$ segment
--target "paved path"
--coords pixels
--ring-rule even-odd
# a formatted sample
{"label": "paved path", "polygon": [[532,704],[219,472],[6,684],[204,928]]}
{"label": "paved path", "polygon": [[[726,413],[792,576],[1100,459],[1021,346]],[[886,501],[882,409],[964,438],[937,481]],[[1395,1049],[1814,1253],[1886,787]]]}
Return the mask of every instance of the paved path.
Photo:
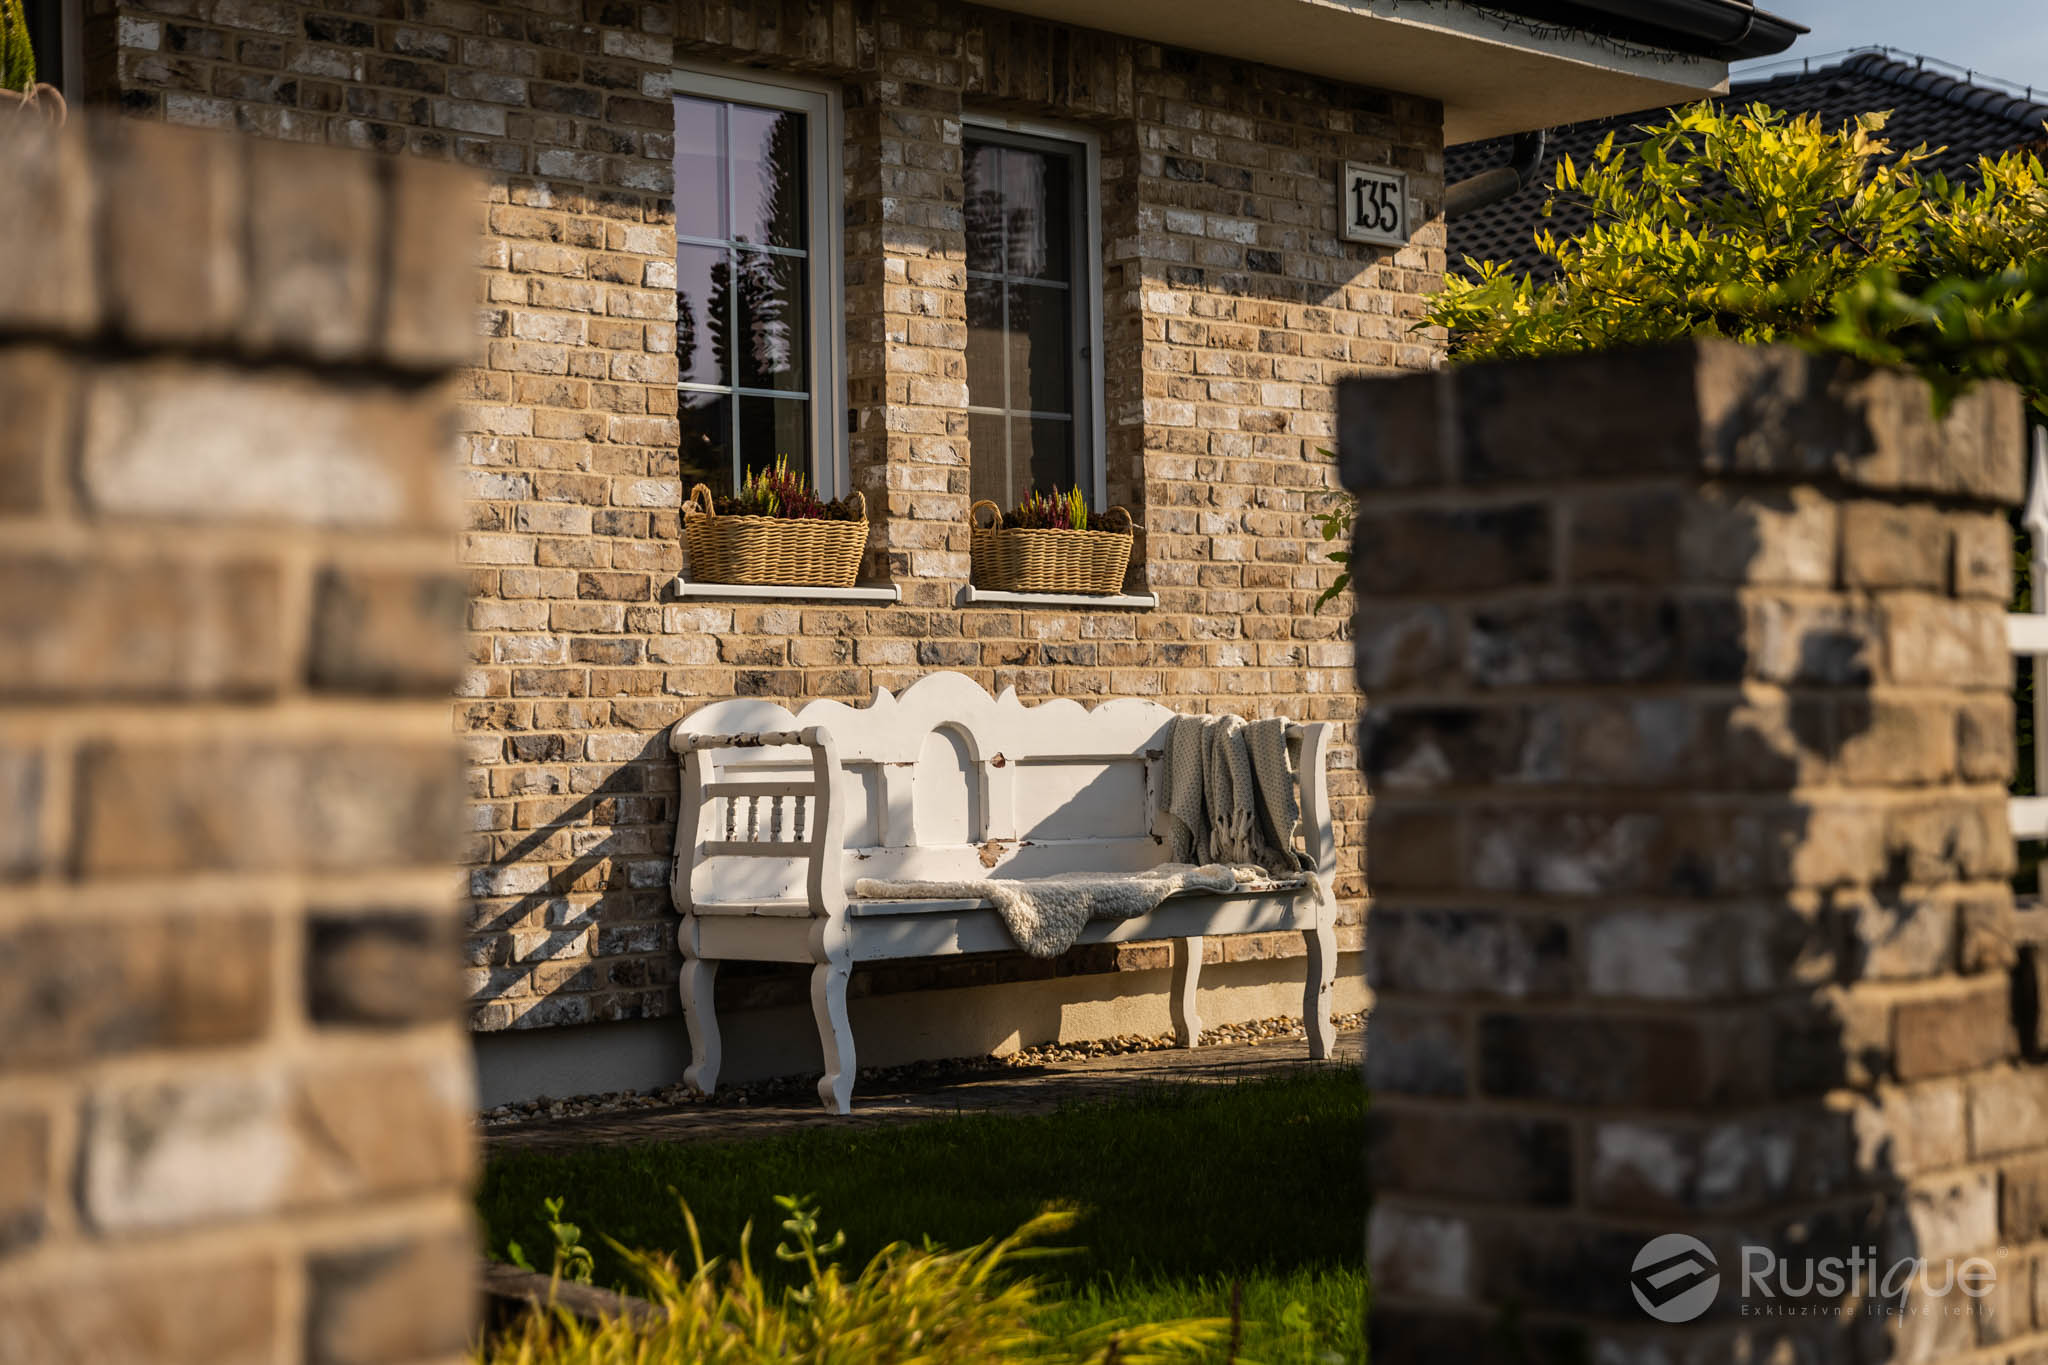
{"label": "paved path", "polygon": [[746,1140],[810,1127],[878,1125],[978,1112],[1042,1113],[1069,1101],[1109,1099],[1145,1083],[1224,1082],[1308,1066],[1357,1066],[1362,1056],[1362,1031],[1340,1033],[1334,1056],[1325,1063],[1310,1063],[1301,1039],[1152,1051],[967,1076],[915,1087],[880,1085],[872,1091],[856,1090],[851,1116],[831,1116],[808,1094],[753,1101],[744,1105],[697,1103],[509,1124],[483,1130],[487,1153],[540,1149],[571,1149],[594,1144]]}

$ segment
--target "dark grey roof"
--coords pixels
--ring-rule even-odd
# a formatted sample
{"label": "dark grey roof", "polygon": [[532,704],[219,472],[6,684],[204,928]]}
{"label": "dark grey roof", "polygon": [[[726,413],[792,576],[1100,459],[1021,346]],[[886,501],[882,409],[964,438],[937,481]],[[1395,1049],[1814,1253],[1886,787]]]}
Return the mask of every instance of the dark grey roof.
{"label": "dark grey roof", "polygon": [[[1877,52],[1863,52],[1829,66],[1735,84],[1719,103],[1743,106],[1759,103],[1795,114],[1817,114],[1834,126],[1860,113],[1891,110],[1885,136],[1897,152],[1924,145],[1945,149],[1923,166],[1973,184],[1975,163],[1984,154],[2044,145],[2048,104],[1926,70]],[[1453,269],[1466,257],[1510,261],[1523,270],[1542,270],[1546,263],[1533,244],[1533,234],[1543,224],[1561,236],[1578,232],[1591,220],[1581,207],[1561,200],[1551,219],[1541,217],[1558,158],[1568,154],[1582,167],[1609,131],[1627,131],[1656,121],[1666,110],[1656,109],[1551,130],[1544,163],[1535,180],[1517,195],[1448,223],[1449,254]],[[1446,180],[1454,182],[1507,161],[1511,138],[1455,146],[1446,150]]]}

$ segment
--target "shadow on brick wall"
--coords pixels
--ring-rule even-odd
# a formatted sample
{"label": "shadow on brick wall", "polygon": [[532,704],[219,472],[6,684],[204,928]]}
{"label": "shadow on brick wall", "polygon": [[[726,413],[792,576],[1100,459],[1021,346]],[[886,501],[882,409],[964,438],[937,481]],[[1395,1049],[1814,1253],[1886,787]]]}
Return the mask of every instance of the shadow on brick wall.
{"label": "shadow on brick wall", "polygon": [[[1982,739],[1990,711],[2010,734],[2002,617],[2010,583],[2001,504],[2018,496],[2018,399],[1985,389],[1939,420],[1919,382],[1784,352],[1705,344],[1352,384],[1343,392],[1343,472],[1361,498],[1356,556],[1363,765],[1374,796],[1368,1076],[1373,1089],[1375,1360],[1941,1359],[2035,1334],[2030,1282],[2042,1223],[2001,1163],[2044,1146],[2048,1074],[2022,1064],[2012,1017],[2013,921],[2003,794],[2011,747]],[[1977,1257],[1990,1279],[1986,1297],[1939,1293],[1946,1265]],[[1881,1282],[1861,1297],[1825,1275],[1875,1260]],[[1902,1291],[1881,1274],[1919,1257],[1933,1274]]]}

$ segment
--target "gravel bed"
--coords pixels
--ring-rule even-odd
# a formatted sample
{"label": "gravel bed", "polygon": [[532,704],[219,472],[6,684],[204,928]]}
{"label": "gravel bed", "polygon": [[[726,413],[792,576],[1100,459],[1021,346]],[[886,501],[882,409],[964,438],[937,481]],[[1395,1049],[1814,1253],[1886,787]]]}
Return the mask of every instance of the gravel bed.
{"label": "gravel bed", "polygon": [[[484,1109],[478,1119],[487,1128],[533,1121],[695,1105],[742,1107],[754,1103],[811,1097],[817,1078],[814,1072],[722,1087],[710,1096],[680,1082],[653,1091],[632,1090],[558,1098],[546,1097]],[[1125,1035],[1081,1042],[1028,1047],[1006,1055],[937,1059],[889,1067],[861,1067],[857,1073],[860,1088],[922,1083],[1070,1063],[1106,1057],[1170,1049],[1178,1046],[1173,1034],[1151,1036]],[[1203,1029],[1202,1045],[1258,1043],[1306,1039],[1300,1019],[1279,1017]],[[1364,1011],[1336,1017],[1340,1032],[1363,1027]]]}

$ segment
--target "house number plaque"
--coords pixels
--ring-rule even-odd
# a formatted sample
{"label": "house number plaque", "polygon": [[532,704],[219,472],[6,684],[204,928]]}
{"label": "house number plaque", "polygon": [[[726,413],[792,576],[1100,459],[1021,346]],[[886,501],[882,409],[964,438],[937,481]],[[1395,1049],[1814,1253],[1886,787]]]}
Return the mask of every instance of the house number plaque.
{"label": "house number plaque", "polygon": [[1344,163],[1339,178],[1339,212],[1343,239],[1386,245],[1404,246],[1410,238],[1409,208],[1406,171],[1360,163]]}

